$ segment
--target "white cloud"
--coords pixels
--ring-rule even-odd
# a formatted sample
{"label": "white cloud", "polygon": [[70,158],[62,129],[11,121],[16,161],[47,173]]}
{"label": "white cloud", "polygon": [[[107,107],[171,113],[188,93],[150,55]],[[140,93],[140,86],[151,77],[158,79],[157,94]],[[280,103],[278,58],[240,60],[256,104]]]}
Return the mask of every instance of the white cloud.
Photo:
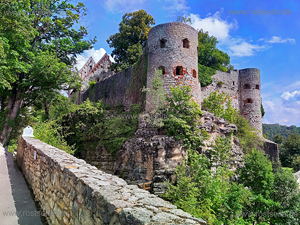
{"label": "white cloud", "polygon": [[300,126],[300,106],[298,103],[286,106],[282,101],[278,100],[280,99],[275,99],[273,100],[263,101],[263,105],[266,113],[264,118],[263,121],[265,123],[271,123],[273,124],[278,123],[282,125],[293,125]]}
{"label": "white cloud", "polygon": [[231,43],[228,48],[229,50],[229,54],[232,56],[242,57],[245,56],[251,56],[255,54],[255,52],[263,50],[267,48],[267,46],[261,46],[256,44],[252,44],[247,42],[242,39],[238,39],[236,40],[232,39]]}
{"label": "white cloud", "polygon": [[[100,50],[95,50],[93,47],[92,49],[84,51],[83,55],[77,55],[77,61],[75,65],[75,66],[79,71],[90,57],[92,56],[96,64],[106,52],[103,48],[98,49]],[[109,55],[111,61],[114,62],[113,58]]]}
{"label": "white cloud", "polygon": [[223,20],[220,16],[221,12],[217,12],[213,14],[209,14],[206,18],[202,18],[197,14],[190,14],[189,16],[192,20],[192,25],[194,28],[199,30],[202,29],[209,32],[209,35],[215,36],[218,40],[224,51],[229,53],[230,56],[242,57],[247,56],[251,56],[255,54],[255,52],[264,50],[268,48],[268,46],[264,45],[253,44],[245,39],[232,37],[230,34],[231,31],[238,29],[238,24],[236,20],[231,21]]}
{"label": "white cloud", "polygon": [[212,15],[210,14],[205,18],[200,18],[200,15],[196,14],[190,14],[189,18],[190,17],[192,21],[192,25],[194,28],[199,30],[202,29],[209,32],[209,35],[216,37],[219,41],[223,41],[229,38],[230,38],[229,32],[233,29],[237,29],[238,27],[236,20],[232,21],[234,22],[229,22],[220,18],[220,12],[216,12],[216,13]]}
{"label": "white cloud", "polygon": [[297,95],[299,95],[300,97],[300,91],[295,91],[291,92],[287,91],[286,92],[282,92],[284,93],[280,96],[287,101],[291,98],[293,98]]}
{"label": "white cloud", "polygon": [[294,43],[292,44],[296,43],[295,39],[290,38],[282,39],[281,37],[277,36],[271,36],[273,37],[269,40],[265,40],[266,42],[271,43],[285,43],[289,42],[290,43]]}
{"label": "white cloud", "polygon": [[187,12],[188,8],[189,9],[191,8],[187,6],[186,0],[166,0],[167,3],[171,3],[173,5],[166,7],[164,7],[164,9],[178,12],[183,12],[183,13]]}
{"label": "white cloud", "polygon": [[137,10],[138,10],[139,5],[144,3],[146,1],[144,0],[105,0],[105,3],[104,3],[107,10],[111,12],[117,12],[115,13],[122,12],[131,12]]}

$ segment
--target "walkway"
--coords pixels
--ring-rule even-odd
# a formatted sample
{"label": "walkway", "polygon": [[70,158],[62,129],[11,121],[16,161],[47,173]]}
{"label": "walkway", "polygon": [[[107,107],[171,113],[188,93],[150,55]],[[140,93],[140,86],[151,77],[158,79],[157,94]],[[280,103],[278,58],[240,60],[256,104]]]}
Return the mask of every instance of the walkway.
{"label": "walkway", "polygon": [[27,185],[21,172],[18,168],[16,164],[12,159],[12,154],[8,152],[0,145],[0,218],[1,224],[16,225],[42,225],[41,219],[34,203]]}

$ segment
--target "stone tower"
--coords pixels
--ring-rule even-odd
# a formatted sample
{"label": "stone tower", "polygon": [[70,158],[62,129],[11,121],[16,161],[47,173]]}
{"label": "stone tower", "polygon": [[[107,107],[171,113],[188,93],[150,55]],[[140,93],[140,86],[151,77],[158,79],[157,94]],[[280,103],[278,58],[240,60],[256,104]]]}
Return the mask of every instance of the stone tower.
{"label": "stone tower", "polygon": [[250,125],[258,130],[262,135],[262,127],[261,104],[261,93],[260,74],[260,70],[255,68],[249,68],[245,69],[239,70],[240,92],[240,113],[248,120]]}
{"label": "stone tower", "polygon": [[[147,44],[148,52],[147,86],[149,87],[156,68],[162,70],[164,83],[167,93],[170,93],[170,86],[191,86],[193,98],[200,106],[201,102],[201,89],[198,77],[198,54],[197,50],[198,44],[198,33],[194,28],[186,24],[177,22],[172,22],[158,25],[154,27],[149,31]],[[147,92],[147,99],[146,110],[151,110],[150,97]]]}

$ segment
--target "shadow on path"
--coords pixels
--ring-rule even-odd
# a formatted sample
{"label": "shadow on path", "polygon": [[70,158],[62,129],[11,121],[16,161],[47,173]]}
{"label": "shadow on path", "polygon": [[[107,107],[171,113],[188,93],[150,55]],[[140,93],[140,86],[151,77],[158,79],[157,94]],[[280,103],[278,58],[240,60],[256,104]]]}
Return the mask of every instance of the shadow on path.
{"label": "shadow on path", "polygon": [[18,214],[18,224],[23,225],[43,225],[47,224],[46,220],[43,216],[39,216],[43,213],[37,208],[39,208],[38,204],[32,199],[34,198],[33,194],[30,190],[21,171],[18,166],[16,160],[12,160],[12,154],[6,150],[6,158],[8,171],[11,187],[12,193],[17,214]]}

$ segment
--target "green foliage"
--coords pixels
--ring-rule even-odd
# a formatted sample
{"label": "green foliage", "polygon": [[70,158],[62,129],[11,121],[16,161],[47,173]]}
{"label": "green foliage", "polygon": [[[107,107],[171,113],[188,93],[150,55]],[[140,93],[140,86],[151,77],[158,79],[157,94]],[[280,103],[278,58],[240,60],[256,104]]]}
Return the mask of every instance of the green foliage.
{"label": "green foliage", "polygon": [[211,77],[212,76],[216,73],[216,70],[212,68],[202,65],[198,63],[198,75],[199,73],[198,77],[200,84],[201,82],[201,87],[204,87],[212,83],[213,81]]}
{"label": "green foliage", "polygon": [[238,131],[237,136],[243,149],[244,153],[251,153],[252,149],[258,147],[262,147],[262,142],[261,138],[257,135],[256,130],[249,125],[248,120],[241,116],[238,111],[232,107],[231,103],[230,94],[226,95],[225,92],[218,94],[216,90],[216,92],[211,92],[208,98],[204,99],[202,109],[206,110],[214,114],[215,116],[223,118],[236,125],[237,125]]}
{"label": "green foliage", "polygon": [[202,113],[198,104],[192,99],[191,88],[188,86],[184,86],[180,87],[170,87],[170,91],[171,93],[170,97],[167,97],[168,104],[167,117],[164,121],[164,126],[168,131],[168,135],[173,136],[178,140],[182,138],[185,147],[190,147],[195,149],[202,145],[202,141],[208,137],[208,136],[205,130],[201,130],[197,127],[200,123],[200,116]]}
{"label": "green foliage", "polygon": [[32,106],[38,101],[45,102],[46,107],[53,97],[53,93],[60,90],[76,89],[80,86],[79,81],[79,75],[72,73],[71,66],[76,60],[76,55],[91,47],[95,43],[95,39],[91,40],[83,40],[87,33],[86,27],[78,26],[79,21],[85,14],[86,9],[82,3],[75,5],[65,1],[53,0],[45,1],[35,0],[31,1],[27,0],[18,1],[14,0],[8,0],[0,3],[0,14],[2,15],[0,19],[0,57],[2,57],[0,73],[1,78],[0,95],[0,99],[9,99],[1,108],[7,107],[7,112],[3,127],[2,134],[0,137],[0,141],[5,143],[9,141],[13,128],[9,123],[10,120],[15,120],[19,110],[28,106]]}
{"label": "green foliage", "polygon": [[287,126],[276,124],[263,124],[263,132],[264,134],[267,133],[269,134],[269,140],[274,141],[275,141],[274,136],[278,134],[282,136],[284,140],[285,139],[289,136],[289,135],[293,133],[300,134],[300,127],[297,127],[293,125],[291,126]]}
{"label": "green foliage", "polygon": [[155,72],[151,80],[150,85],[148,88],[143,88],[142,92],[143,91],[148,93],[150,97],[150,102],[148,102],[152,107],[152,111],[157,112],[162,110],[166,108],[166,92],[164,86],[164,82],[162,76],[162,71],[160,70],[155,69]]}
{"label": "green foliage", "polygon": [[217,91],[210,93],[209,97],[204,99],[202,109],[206,110],[212,113],[217,117],[221,117],[228,120],[229,122],[233,123],[236,117],[238,116],[239,112],[232,107],[231,102],[230,96],[228,93],[226,96],[225,92],[220,93],[219,95]]}
{"label": "green foliage", "polygon": [[216,84],[219,86],[223,86],[221,85],[226,84],[224,82],[220,81]]}
{"label": "green foliage", "polygon": [[65,140],[63,135],[62,134],[62,128],[57,122],[53,120],[54,121],[44,122],[38,122],[33,126],[35,138],[40,140],[41,141],[53,146],[57,148],[65,151],[70,154],[74,154],[75,150],[75,149],[74,145],[70,146],[69,146]]}
{"label": "green foliage", "polygon": [[299,211],[300,198],[298,185],[290,168],[288,169],[282,168],[279,162],[271,162],[264,156],[263,152],[254,150],[253,152],[245,157],[245,163],[244,167],[239,169],[240,176],[238,181],[248,188],[251,193],[248,204],[244,206],[243,211],[244,219],[253,224],[298,224],[299,220],[300,210]]}
{"label": "green foliage", "polygon": [[264,117],[265,113],[265,112],[262,102],[261,105],[261,111],[262,119]]}
{"label": "green foliage", "polygon": [[192,24],[191,17],[187,17],[186,15],[182,16],[178,16],[177,20],[175,21],[178,22],[179,22],[191,25]]}
{"label": "green foliage", "polygon": [[119,32],[115,34],[110,36],[107,40],[108,45],[114,48],[112,55],[116,62],[112,67],[112,69],[117,69],[117,72],[127,68],[138,60],[138,58],[143,52],[142,48],[146,46],[146,42],[148,38],[148,33],[152,25],[156,24],[155,23],[153,17],[143,10],[139,10],[132,13],[127,13],[123,15],[121,23],[119,25]]}
{"label": "green foliage", "polygon": [[257,223],[266,222],[266,223],[270,222],[270,217],[266,216],[259,216],[264,213],[272,210],[272,208],[277,207],[279,204],[272,200],[271,196],[273,191],[274,183],[274,175],[272,171],[272,164],[262,152],[257,150],[253,150],[251,154],[246,155],[244,160],[245,162],[244,167],[240,168],[239,171],[240,176],[239,178],[239,182],[249,189],[252,195],[249,199],[250,201],[249,205],[246,205],[243,210],[245,217],[250,222]]}
{"label": "green foliage", "polygon": [[[211,158],[207,158],[204,154],[199,154],[197,151],[189,149],[188,154],[188,159],[178,166],[175,172],[177,182],[174,184],[167,182],[168,188],[165,197],[177,206],[185,211],[190,213],[196,217],[204,219],[209,224],[244,224],[241,217],[242,207],[245,200],[248,195],[246,189],[244,189],[242,185],[238,185],[232,182],[231,178],[233,174],[229,169],[227,164],[231,157],[229,153],[231,147],[229,138],[218,138],[211,151],[214,153]],[[215,172],[211,170],[213,163],[217,163],[218,165]]]}
{"label": "green foliage", "polygon": [[[95,103],[88,100],[77,107],[77,109],[64,116],[59,122],[61,124],[65,139],[70,146],[75,145],[76,150],[75,155],[79,155],[83,153],[87,150],[92,150],[102,148],[104,148],[114,155],[119,151],[126,140],[133,137],[138,127],[138,116],[136,115],[141,109],[136,105],[131,106],[130,113],[123,111],[123,106],[121,104],[118,111],[116,107],[110,110],[107,110],[102,102]],[[120,110],[121,106],[122,110]]]}
{"label": "green foliage", "polygon": [[96,85],[96,81],[94,80],[90,82],[89,81],[89,86],[92,87],[94,87]]}
{"label": "green foliage", "polygon": [[300,135],[295,133],[292,133],[286,138],[282,145],[282,147],[279,157],[280,155],[280,160],[283,166],[286,167],[292,167],[296,173],[300,168]]}
{"label": "green foliage", "polygon": [[136,115],[137,115],[142,112],[142,109],[140,105],[136,104],[131,104],[130,107],[130,113]]}
{"label": "green foliage", "polygon": [[211,77],[211,76],[215,74],[216,70],[226,72],[230,69],[234,69],[232,65],[230,65],[230,57],[225,53],[216,48],[216,46],[218,42],[216,38],[212,36],[209,35],[208,32],[205,32],[201,29],[198,33],[198,65],[199,83],[200,81],[202,87],[204,87],[212,83],[213,81]]}
{"label": "green foliage", "polygon": [[215,69],[216,70],[227,72],[229,68],[233,68],[230,64],[230,57],[225,53],[216,48],[216,46],[218,42],[216,38],[212,36],[209,35],[208,32],[205,32],[201,29],[198,33],[198,63],[204,66]]}

